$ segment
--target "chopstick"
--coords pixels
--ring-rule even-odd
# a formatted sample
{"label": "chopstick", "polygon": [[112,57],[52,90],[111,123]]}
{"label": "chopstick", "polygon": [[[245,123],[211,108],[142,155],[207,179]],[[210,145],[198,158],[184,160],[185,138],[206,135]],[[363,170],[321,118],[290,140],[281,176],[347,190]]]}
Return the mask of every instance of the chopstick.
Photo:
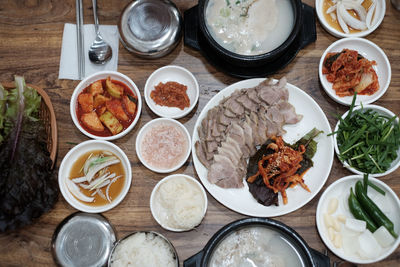
{"label": "chopstick", "polygon": [[76,0],[76,18],[77,22],[76,26],[77,34],[77,42],[78,62],[78,69],[79,79],[83,79],[85,75],[85,67],[84,46],[84,39],[82,30],[83,24],[83,13],[82,0]]}

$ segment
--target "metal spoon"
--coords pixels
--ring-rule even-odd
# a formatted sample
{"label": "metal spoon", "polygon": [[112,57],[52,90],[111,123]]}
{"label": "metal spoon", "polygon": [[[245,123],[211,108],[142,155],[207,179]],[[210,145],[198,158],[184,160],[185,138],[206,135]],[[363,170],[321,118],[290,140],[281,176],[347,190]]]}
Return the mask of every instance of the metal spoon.
{"label": "metal spoon", "polygon": [[92,0],[94,17],[96,36],[96,37],[89,49],[89,58],[92,63],[97,64],[103,64],[110,60],[112,56],[112,50],[109,44],[104,41],[99,31],[97,12],[97,0]]}

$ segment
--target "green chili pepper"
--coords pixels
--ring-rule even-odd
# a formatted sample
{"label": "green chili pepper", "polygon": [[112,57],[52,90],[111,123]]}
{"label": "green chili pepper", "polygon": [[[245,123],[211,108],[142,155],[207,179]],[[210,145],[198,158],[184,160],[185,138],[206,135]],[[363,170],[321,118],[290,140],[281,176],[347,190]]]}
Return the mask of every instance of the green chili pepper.
{"label": "green chili pepper", "polygon": [[357,199],[361,205],[361,206],[366,212],[373,220],[378,226],[384,226],[389,232],[393,237],[397,238],[398,236],[394,231],[394,225],[393,223],[379,208],[367,195],[363,189],[362,181],[358,181],[355,186],[355,190]]}
{"label": "green chili pepper", "polygon": [[370,217],[362,208],[351,188],[350,191],[350,195],[348,199],[348,202],[350,210],[353,215],[356,219],[365,221],[367,225],[367,227],[372,233],[376,231],[377,227],[373,220]]}

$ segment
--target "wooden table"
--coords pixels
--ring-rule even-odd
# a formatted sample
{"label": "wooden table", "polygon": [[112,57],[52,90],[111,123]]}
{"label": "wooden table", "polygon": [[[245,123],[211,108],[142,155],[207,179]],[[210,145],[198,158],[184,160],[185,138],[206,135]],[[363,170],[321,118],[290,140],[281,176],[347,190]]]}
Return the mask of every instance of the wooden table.
{"label": "wooden table", "polygon": [[[73,147],[71,143],[77,143],[88,140],[73,124],[69,112],[69,100],[78,81],[58,80],[58,72],[64,23],[75,23],[75,1],[26,0],[22,1],[2,0],[0,4],[0,81],[12,81],[14,74],[24,75],[27,82],[44,88],[51,98],[55,109],[59,133],[58,154],[56,171],[66,153]],[[140,128],[156,116],[144,104],[140,120],[132,132],[115,142],[126,152],[132,164],[133,183],[129,193],[121,204],[104,214],[116,228],[119,238],[138,230],[153,230],[161,233],[171,240],[177,250],[181,261],[201,250],[214,233],[224,225],[235,220],[246,217],[228,209],[219,203],[210,194],[207,214],[201,225],[191,232],[175,233],[163,230],[152,218],[149,207],[149,198],[153,187],[164,175],[151,172],[140,163],[135,152],[135,139]],[[192,133],[196,119],[207,102],[221,89],[240,80],[223,73],[208,63],[200,53],[184,46],[182,41],[172,53],[160,59],[152,60],[141,59],[131,54],[120,45],[118,71],[127,75],[135,82],[142,92],[147,78],[157,68],[170,64],[180,65],[190,70],[198,80],[200,87],[200,98],[197,107],[187,116],[180,120]],[[67,216],[75,211],[60,195],[55,207],[33,224],[22,229],[4,234],[0,234],[0,266],[41,266],[54,265],[50,250],[51,237],[57,225]],[[326,32],[317,20],[317,41],[301,50],[294,61],[272,77],[279,78],[286,76],[289,82],[301,88],[315,99],[324,111],[332,127],[336,124],[337,120],[333,114],[343,114],[348,108],[338,104],[329,98],[320,85],[318,77],[318,66],[321,55],[328,46],[337,39]],[[391,6],[390,1],[386,1],[387,8],[384,20],[380,27],[366,38],[383,48],[391,63],[392,69],[392,79],[388,91],[376,103],[400,115],[400,13]],[[287,215],[274,218],[294,228],[313,248],[322,251],[326,249],[317,231],[315,224],[315,213],[320,194],[325,188],[338,179],[351,173],[343,168],[335,156],[334,163],[329,178],[321,192],[304,207]],[[103,1],[98,2],[101,23],[116,25],[122,10],[129,1]],[[399,195],[400,191],[400,169],[393,173],[380,179],[386,183]],[[392,266],[400,264],[400,248],[378,266]],[[91,0],[84,0],[84,23],[93,23]],[[176,172],[196,176],[191,157],[186,164]],[[195,5],[196,1],[174,0],[182,12]],[[342,261],[329,251],[332,261]],[[302,1],[314,7],[315,0]]]}

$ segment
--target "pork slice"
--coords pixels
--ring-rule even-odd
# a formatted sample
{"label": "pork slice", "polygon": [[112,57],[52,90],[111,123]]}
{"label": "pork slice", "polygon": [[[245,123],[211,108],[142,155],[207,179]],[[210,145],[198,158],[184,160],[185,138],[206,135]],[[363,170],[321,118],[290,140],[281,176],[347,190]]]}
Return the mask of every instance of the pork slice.
{"label": "pork slice", "polygon": [[277,107],[281,113],[284,118],[285,123],[290,124],[294,124],[298,122],[302,119],[303,116],[296,113],[294,106],[288,102],[284,101],[279,101],[281,102],[277,103]]}
{"label": "pork slice", "polygon": [[225,108],[224,111],[224,115],[229,118],[235,118],[237,115],[229,109],[227,108]]}
{"label": "pork slice", "polygon": [[249,98],[247,94],[244,94],[242,95],[236,99],[245,109],[251,112],[252,111],[256,112],[258,108],[258,104],[254,102]]}
{"label": "pork slice", "polygon": [[242,151],[241,151],[239,143],[235,140],[232,137],[228,136],[225,141],[221,143],[221,147],[225,147],[234,151],[235,153],[240,155],[241,158],[242,156]]}
{"label": "pork slice", "polygon": [[[278,123],[283,123],[285,122],[285,118],[283,114],[280,110],[279,106],[275,104],[276,105],[270,106],[270,107],[267,111],[267,117],[270,121]],[[280,101],[279,103],[281,103]]]}
{"label": "pork slice", "polygon": [[198,140],[195,144],[196,154],[200,162],[208,169],[210,167],[211,163],[207,160],[205,151],[204,151],[202,146]]}
{"label": "pork slice", "polygon": [[[234,114],[238,116],[241,116],[244,112],[244,107],[238,102],[233,98],[230,99],[224,103],[224,107],[228,110],[229,110]],[[228,116],[226,112],[224,114]]]}
{"label": "pork slice", "polygon": [[267,134],[268,138],[274,136],[278,136],[283,135],[281,134],[285,132],[284,131],[282,127],[283,125],[283,123],[280,123],[272,121],[268,116],[266,119],[267,130]]}
{"label": "pork slice", "polygon": [[254,102],[258,104],[260,104],[262,102],[258,96],[257,91],[255,88],[249,88],[246,93],[247,93],[248,98],[252,100]]}
{"label": "pork slice", "polygon": [[237,167],[237,171],[240,176],[240,177],[244,178],[246,176],[247,170],[247,160],[244,158],[243,157],[239,163],[238,163]]}
{"label": "pork slice", "polygon": [[212,152],[217,151],[218,145],[218,143],[214,140],[210,141],[206,141],[207,152],[210,153],[214,153]]}
{"label": "pork slice", "polygon": [[[218,155],[224,155],[228,157],[236,167],[237,163],[238,164],[241,158],[241,156],[240,154],[236,154],[235,151],[227,149],[226,147],[218,147]],[[215,156],[217,156],[216,154]]]}
{"label": "pork slice", "polygon": [[242,156],[242,154],[240,150],[240,147],[236,147],[236,146],[230,143],[226,142],[222,142],[221,145],[222,146],[218,148],[218,150],[221,149],[230,151],[234,156],[236,158],[240,159]]}
{"label": "pork slice", "polygon": [[207,178],[209,182],[223,188],[239,188],[243,187],[243,176],[240,176],[232,162],[228,157],[224,156],[220,156],[212,163],[208,172]]}
{"label": "pork slice", "polygon": [[269,105],[271,105],[279,101],[279,100],[283,100],[287,101],[288,99],[288,91],[286,87],[286,80],[287,79],[283,78],[276,84],[271,84],[271,81],[269,81],[265,84],[262,83],[256,88],[258,96],[261,100],[265,102]]}
{"label": "pork slice", "polygon": [[205,140],[210,141],[214,140],[214,137],[212,135],[212,119],[207,116],[207,121],[206,136]]}
{"label": "pork slice", "polygon": [[250,154],[251,156],[255,154],[256,152],[256,148],[253,137],[253,131],[251,127],[247,122],[243,122],[241,126],[243,128],[244,132],[244,136],[246,143],[250,150]]}
{"label": "pork slice", "polygon": [[258,133],[258,119],[256,115],[255,119],[256,118],[257,121],[251,120],[253,119],[249,117],[255,117],[253,116],[252,115],[248,116],[246,116],[246,121],[248,125],[252,128],[252,132],[253,142],[255,146],[257,146],[261,144],[261,138]]}
{"label": "pork slice", "polygon": [[231,123],[231,119],[224,114],[225,113],[220,113],[217,117],[217,121],[221,124],[225,126],[227,126]]}
{"label": "pork slice", "polygon": [[211,132],[212,136],[216,137],[221,135],[221,133],[218,128],[218,125],[217,118],[215,117],[212,118],[212,123]]}
{"label": "pork slice", "polygon": [[208,162],[212,161],[212,160],[214,156],[214,152],[208,152],[207,150],[207,146],[206,141],[201,141],[200,144],[202,146],[202,150],[206,153],[205,154],[207,161],[210,161]]}
{"label": "pork slice", "polygon": [[222,132],[226,132],[225,131],[227,127],[227,126],[220,123],[218,123],[217,126],[218,131],[222,133]]}
{"label": "pork slice", "polygon": [[260,113],[260,116],[258,118],[258,134],[260,137],[260,138],[261,143],[259,144],[264,144],[267,140],[268,139],[267,134],[267,122],[265,116],[262,116]]}

